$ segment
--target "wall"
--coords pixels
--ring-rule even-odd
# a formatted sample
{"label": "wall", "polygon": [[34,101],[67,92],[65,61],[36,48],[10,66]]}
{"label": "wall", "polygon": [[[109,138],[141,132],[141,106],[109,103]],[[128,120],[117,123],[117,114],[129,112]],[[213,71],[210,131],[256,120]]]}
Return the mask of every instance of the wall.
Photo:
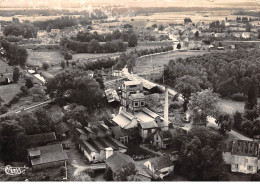
{"label": "wall", "polygon": [[231,164],[232,163],[231,160],[232,162],[232,157],[231,152],[223,152],[223,159],[226,165],[227,164]]}
{"label": "wall", "polygon": [[48,168],[52,168],[61,166],[65,165],[65,161],[56,161],[58,162],[53,162],[44,164],[36,165],[32,166],[32,168],[34,171]]}
{"label": "wall", "polygon": [[[256,157],[251,157],[243,156],[233,155],[233,157],[231,167],[231,171],[234,172],[239,172],[248,174],[252,174],[257,173],[258,162],[258,158]],[[254,168],[251,170],[249,170],[248,167],[251,166]],[[238,164],[238,169],[236,169],[235,164]]]}

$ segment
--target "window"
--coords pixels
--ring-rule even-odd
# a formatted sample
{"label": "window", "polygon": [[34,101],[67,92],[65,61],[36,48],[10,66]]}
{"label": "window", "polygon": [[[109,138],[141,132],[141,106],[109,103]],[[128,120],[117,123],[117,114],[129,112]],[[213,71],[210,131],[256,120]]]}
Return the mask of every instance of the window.
{"label": "window", "polygon": [[238,164],[234,164],[234,168],[237,169],[238,169]]}
{"label": "window", "polygon": [[95,156],[93,156],[93,160],[95,160]]}
{"label": "window", "polygon": [[130,88],[135,88],[137,86],[135,85],[130,85]]}
{"label": "window", "polygon": [[148,129],[148,133],[152,133],[152,130],[150,129]]}
{"label": "window", "polygon": [[134,106],[137,107],[139,106],[138,102],[134,102]]}
{"label": "window", "polygon": [[251,171],[253,171],[253,166],[248,166],[248,170]]}
{"label": "window", "polygon": [[141,102],[141,106],[144,106],[146,104],[143,102]]}

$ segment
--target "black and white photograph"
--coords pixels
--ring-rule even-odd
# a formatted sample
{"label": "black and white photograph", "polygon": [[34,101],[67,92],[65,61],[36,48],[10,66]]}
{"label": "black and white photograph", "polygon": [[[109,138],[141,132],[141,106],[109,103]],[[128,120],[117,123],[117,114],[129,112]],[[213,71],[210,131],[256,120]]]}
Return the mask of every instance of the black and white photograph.
{"label": "black and white photograph", "polygon": [[[152,183],[197,182],[205,183],[222,182],[245,182],[260,181],[260,0],[24,0],[0,0],[0,184],[8,182],[25,182],[24,187],[32,182],[80,182],[85,186],[92,182],[103,182],[101,186],[114,186],[118,181],[121,188],[129,182],[135,182],[144,186]],[[152,184],[157,187],[162,184]]]}

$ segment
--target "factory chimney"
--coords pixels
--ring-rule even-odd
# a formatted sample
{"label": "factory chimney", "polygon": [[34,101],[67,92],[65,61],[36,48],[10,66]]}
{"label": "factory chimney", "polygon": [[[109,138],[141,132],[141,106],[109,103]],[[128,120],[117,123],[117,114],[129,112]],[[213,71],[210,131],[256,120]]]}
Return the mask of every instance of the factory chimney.
{"label": "factory chimney", "polygon": [[168,121],[168,112],[169,108],[168,101],[168,88],[166,85],[165,90],[165,99],[164,114],[164,122],[165,126],[169,127],[168,126],[169,122]]}

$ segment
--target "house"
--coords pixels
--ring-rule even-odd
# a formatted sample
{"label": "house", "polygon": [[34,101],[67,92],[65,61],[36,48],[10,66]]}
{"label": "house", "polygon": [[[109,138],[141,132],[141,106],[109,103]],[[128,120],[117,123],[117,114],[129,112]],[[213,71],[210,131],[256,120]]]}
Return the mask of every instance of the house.
{"label": "house", "polygon": [[60,33],[60,29],[51,29],[51,34],[59,34]]}
{"label": "house", "polygon": [[178,135],[182,135],[185,134],[185,130],[184,130],[180,128],[175,128],[173,129],[157,131],[153,136],[153,140],[152,144],[155,146],[159,147],[160,148],[166,148],[170,145],[171,141],[172,138]]}
{"label": "house", "polygon": [[164,130],[166,131],[159,131],[155,133],[153,139],[154,139],[153,144],[154,145],[160,148],[168,148],[166,147],[170,144],[172,136],[171,132],[168,130]]}
{"label": "house", "polygon": [[129,142],[129,134],[127,130],[122,128],[118,126],[115,126],[111,128],[112,130],[113,135],[115,139],[119,140],[121,143],[126,144]]}
{"label": "house", "polygon": [[58,167],[66,164],[64,163],[69,160],[68,159],[66,152],[63,149],[61,144],[55,144],[53,145],[49,145],[33,148],[27,150],[29,163],[33,170],[38,170],[42,169]]}
{"label": "house", "polygon": [[123,72],[120,70],[113,70],[112,75],[116,77],[118,77],[122,76]]}
{"label": "house", "polygon": [[134,164],[137,171],[136,175],[135,176],[142,181],[151,181],[151,177],[152,178],[145,170],[144,166],[142,165],[137,164],[130,156],[117,152],[114,152],[110,157],[105,160],[106,166],[107,169],[111,169],[113,175],[113,179],[115,180],[115,176],[114,176],[116,172],[125,166],[129,164]]}
{"label": "house", "polygon": [[152,158],[145,162],[144,165],[146,167],[150,170],[150,172],[153,176],[154,178],[158,179],[162,179],[166,176],[173,172],[174,168],[174,166],[171,160],[170,161],[170,157],[165,155],[166,156],[155,157],[157,158]]}
{"label": "house", "polygon": [[87,73],[87,75],[93,78],[94,76],[94,72],[91,70],[89,70],[85,73]]}
{"label": "house", "polygon": [[70,131],[68,126],[67,123],[62,122],[58,124],[56,124],[54,125],[54,129],[56,134],[58,138],[65,138],[70,135],[69,134]]}
{"label": "house", "polygon": [[250,32],[243,32],[241,36],[243,39],[250,39]]}
{"label": "house", "polygon": [[145,97],[143,93],[138,93],[134,94],[131,94],[129,97],[129,111],[134,114],[136,112],[140,111],[145,105]]}
{"label": "house", "polygon": [[255,174],[260,168],[260,154],[259,149],[260,145],[259,143],[255,141],[239,140],[234,140],[234,141],[227,143],[224,148],[223,155],[224,162],[231,165],[231,171],[234,172],[238,172],[248,174]]}
{"label": "house", "polygon": [[40,38],[45,36],[48,35],[47,31],[45,30],[41,30],[37,31],[37,38]]}
{"label": "house", "polygon": [[45,133],[32,135],[28,135],[27,138],[27,142],[29,146],[41,146],[49,143],[54,142],[57,140],[56,136],[54,132],[49,132],[51,133]]}
{"label": "house", "polygon": [[120,102],[120,99],[116,91],[117,90],[112,89],[108,88],[110,89],[105,90],[105,94],[109,103],[117,101],[118,102]]}

